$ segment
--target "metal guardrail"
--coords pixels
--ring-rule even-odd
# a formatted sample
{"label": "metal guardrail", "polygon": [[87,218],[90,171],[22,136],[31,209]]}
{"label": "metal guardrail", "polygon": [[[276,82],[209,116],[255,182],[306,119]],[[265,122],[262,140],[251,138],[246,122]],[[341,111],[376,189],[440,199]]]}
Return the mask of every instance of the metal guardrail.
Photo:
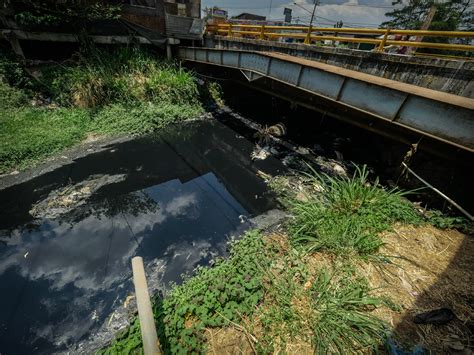
{"label": "metal guardrail", "polygon": [[[226,36],[231,37],[251,37],[263,40],[273,40],[281,38],[286,38],[298,40],[302,40],[306,44],[311,44],[315,41],[322,41],[326,40],[344,42],[374,44],[377,50],[382,52],[388,46],[392,46],[424,48],[467,52],[474,51],[474,45],[468,44],[460,44],[425,42],[420,41],[425,37],[474,38],[474,32],[462,31],[441,31],[419,30],[381,29],[357,28],[332,28],[305,26],[272,26],[258,25],[236,24],[225,23],[221,24],[207,25],[206,33]],[[406,40],[398,40],[390,39],[390,35],[397,35],[409,37],[413,36],[416,41]],[[356,35],[361,34],[378,36],[382,38],[360,38],[339,36],[342,35]]]}

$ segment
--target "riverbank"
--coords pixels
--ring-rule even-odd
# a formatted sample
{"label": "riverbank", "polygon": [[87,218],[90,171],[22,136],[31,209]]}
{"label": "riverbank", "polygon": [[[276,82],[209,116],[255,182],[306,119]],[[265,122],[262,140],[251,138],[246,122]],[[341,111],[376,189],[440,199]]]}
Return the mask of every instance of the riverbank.
{"label": "riverbank", "polygon": [[[276,229],[248,232],[242,239],[231,244],[231,254],[229,260],[220,260],[213,267],[200,269],[192,277],[155,302],[155,315],[159,336],[165,352],[205,352],[218,354],[287,352],[292,353],[374,353],[384,349],[388,350],[421,348],[434,351],[449,351],[456,348],[469,349],[470,325],[474,316],[469,300],[472,295],[472,238],[457,231],[436,229],[432,224],[455,226],[455,221],[444,216],[441,224],[438,215],[418,209],[398,190],[388,190],[369,178],[365,168],[360,168],[348,176],[321,175],[311,170],[304,174],[296,173],[278,177],[262,176],[279,195],[288,215],[287,221]],[[140,350],[140,331],[136,320],[132,327],[119,335],[117,340],[99,353],[109,354]],[[445,325],[417,324],[413,320],[416,314],[441,308],[447,308],[457,316]]]}
{"label": "riverbank", "polygon": [[138,135],[154,131],[172,123],[199,116],[213,99],[212,94],[218,90],[210,84],[200,81],[177,63],[167,62],[137,48],[125,48],[108,51],[91,48],[85,53],[80,53],[70,62],[29,69],[30,74],[19,64],[6,57],[0,59],[0,141],[0,174],[10,174],[33,166],[49,157],[77,144],[110,137]]}
{"label": "riverbank", "polygon": [[[116,341],[99,353],[132,353],[140,351],[140,333],[136,316],[131,315],[131,328],[124,327],[129,312],[133,312],[133,293],[128,275],[130,255],[146,254],[153,277],[149,282],[153,290],[169,290],[155,301],[155,316],[162,345],[167,352],[263,353],[278,352],[305,353],[355,353],[416,346],[439,352],[471,348],[472,300],[472,236],[458,232],[453,228],[469,229],[464,220],[421,208],[407,200],[407,194],[382,186],[367,169],[344,161],[314,155],[306,148],[256,147],[254,131],[244,134],[215,119],[170,126],[204,111],[206,100],[213,100],[213,89],[175,64],[157,62],[145,54],[128,53],[111,58],[100,55],[75,60],[73,64],[42,70],[41,91],[34,84],[3,85],[2,121],[3,163],[7,171],[22,169],[49,158],[53,161],[30,180],[27,172],[9,176],[11,190],[4,191],[3,237],[5,270],[14,274],[16,285],[28,283],[30,295],[16,308],[18,293],[4,294],[5,315],[13,308],[19,317],[37,312],[38,325],[22,319],[0,334],[14,350],[19,344],[37,350],[37,341],[51,352],[54,347],[88,353],[106,344],[114,330],[123,328]],[[267,185],[274,189],[287,220],[238,236],[252,224],[247,219],[275,207]],[[443,325],[413,323],[416,314],[441,308],[449,309],[456,316]],[[93,347],[79,347],[92,332],[99,338]],[[237,236],[230,244],[230,258],[226,260],[226,237]],[[158,133],[131,141],[128,137],[152,131]],[[180,273],[188,274],[183,284],[169,288],[171,281],[181,282]]]}

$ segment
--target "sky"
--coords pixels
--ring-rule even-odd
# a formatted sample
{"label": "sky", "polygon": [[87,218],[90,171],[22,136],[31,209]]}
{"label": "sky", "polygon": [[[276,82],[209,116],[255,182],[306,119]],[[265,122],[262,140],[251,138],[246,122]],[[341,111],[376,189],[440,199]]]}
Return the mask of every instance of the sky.
{"label": "sky", "polygon": [[[344,21],[344,26],[357,27],[378,27],[379,24],[386,20],[385,13],[393,9],[392,0],[320,0],[320,4],[317,8],[316,13],[316,20],[313,25],[327,26],[332,27],[338,21]],[[229,11],[230,16],[238,15],[243,12],[248,12],[265,16],[270,20],[283,20],[283,9],[286,7],[293,9],[293,22],[309,24],[312,9],[314,5],[314,0],[202,0],[202,7],[208,7],[217,6]]]}

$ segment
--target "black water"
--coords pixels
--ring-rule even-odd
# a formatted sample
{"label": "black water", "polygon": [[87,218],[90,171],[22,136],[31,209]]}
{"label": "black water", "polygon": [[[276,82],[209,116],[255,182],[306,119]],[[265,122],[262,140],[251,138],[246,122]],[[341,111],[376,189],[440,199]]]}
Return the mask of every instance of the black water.
{"label": "black water", "polygon": [[[401,163],[411,146],[356,126],[335,119],[327,115],[295,105],[289,102],[240,84],[234,80],[222,81],[225,102],[232,110],[251,120],[268,126],[282,121],[286,125],[288,134],[285,139],[300,145],[311,148],[316,155],[321,155],[327,158],[338,159],[335,151],[342,153],[344,161],[361,165],[367,165],[373,173],[371,177],[377,176],[384,185],[391,186],[395,183],[401,188],[407,190],[417,189],[417,193],[410,196],[413,201],[422,202],[427,208],[440,210],[445,213],[457,215],[459,212],[437,194],[433,192],[411,175],[401,175]],[[410,167],[431,184],[442,191],[472,213],[474,209],[473,193],[467,193],[474,180],[474,155],[461,151],[449,150],[443,155],[435,155],[424,149],[427,144],[426,140],[415,139],[411,143],[419,143],[419,149],[410,162]],[[221,67],[218,71],[210,73],[219,78]],[[243,76],[239,75],[240,80]]]}
{"label": "black water", "polygon": [[[159,134],[111,146],[104,151],[87,156],[28,182],[0,192],[0,354],[43,354],[66,350],[69,346],[89,337],[125,299],[132,291],[130,259],[137,255],[143,256],[146,266],[160,264],[160,281],[167,286],[171,280],[179,282],[181,273],[191,271],[198,265],[207,264],[214,256],[225,254],[227,237],[245,230],[245,217],[257,215],[274,207],[275,203],[262,180],[256,176],[258,170],[273,174],[285,168],[273,158],[255,162],[249,159],[253,144],[219,122],[196,122],[181,126],[174,126]],[[36,211],[43,217],[33,218],[29,212],[34,205],[66,187],[98,178],[107,181],[83,203],[53,214],[47,210],[54,207],[54,202],[40,204]]]}

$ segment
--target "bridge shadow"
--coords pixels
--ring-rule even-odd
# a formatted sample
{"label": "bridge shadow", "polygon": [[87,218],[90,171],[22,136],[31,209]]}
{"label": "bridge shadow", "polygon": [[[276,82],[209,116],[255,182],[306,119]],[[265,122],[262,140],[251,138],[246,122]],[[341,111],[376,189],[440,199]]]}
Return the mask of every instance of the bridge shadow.
{"label": "bridge shadow", "polygon": [[[472,353],[473,348],[474,320],[474,239],[472,234],[466,235],[453,230],[445,231],[438,230],[432,227],[405,227],[396,233],[403,237],[396,242],[408,244],[399,248],[405,249],[400,254],[405,258],[398,263],[399,267],[395,275],[397,287],[392,293],[395,302],[401,304],[403,310],[399,313],[394,312],[390,320],[394,326],[395,338],[406,347],[414,344],[433,353],[452,353],[458,351],[462,353]],[[441,308],[448,308],[456,315],[454,319],[442,325],[428,324],[415,324],[415,315]]]}

